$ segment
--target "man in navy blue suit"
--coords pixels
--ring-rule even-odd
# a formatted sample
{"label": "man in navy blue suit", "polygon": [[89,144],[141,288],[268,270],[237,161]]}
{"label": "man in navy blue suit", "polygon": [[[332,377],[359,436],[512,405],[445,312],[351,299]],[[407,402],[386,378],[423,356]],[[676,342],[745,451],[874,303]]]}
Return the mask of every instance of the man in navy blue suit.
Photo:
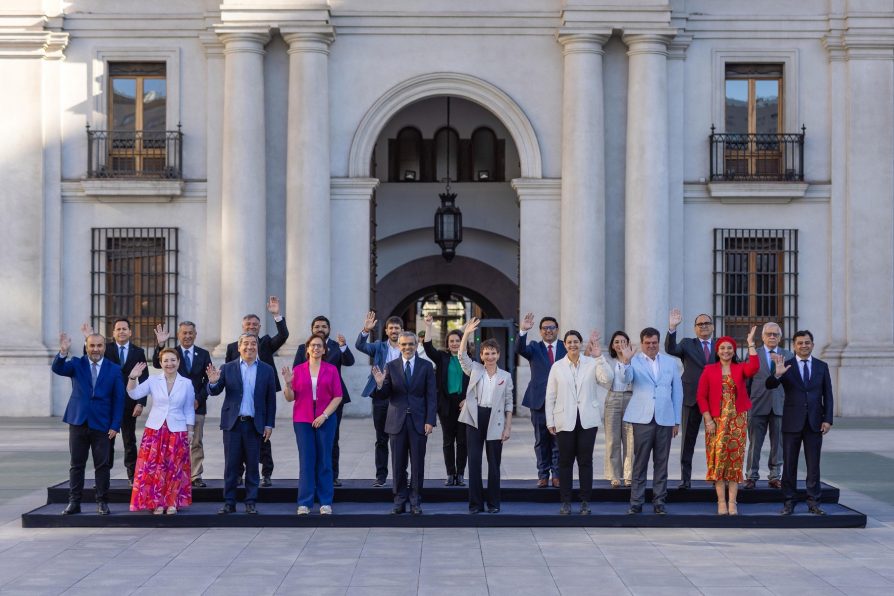
{"label": "man in navy blue suit", "polygon": [[[405,331],[399,334],[398,340],[401,356],[387,364],[384,369],[373,367],[372,372],[376,385],[375,398],[387,400],[387,414],[385,429],[390,436],[392,456],[394,507],[392,513],[397,514],[404,513],[408,499],[414,515],[421,515],[421,490],[424,478],[424,462],[427,438],[435,426],[437,407],[437,388],[434,370],[432,363],[416,356],[417,340],[415,333]],[[410,485],[408,490],[406,469],[408,455],[411,468]]]}
{"label": "man in navy blue suit", "polygon": [[95,495],[97,503],[97,512],[101,515],[109,515],[107,497],[110,479],[110,466],[109,462],[110,442],[119,432],[124,409],[125,390],[120,367],[109,359],[104,357],[106,348],[104,336],[94,333],[89,334],[86,340],[86,356],[66,361],[71,345],[71,339],[66,333],[60,333],[60,349],[52,364],[52,370],[55,374],[71,378],[72,392],[62,420],[69,425],[70,471],[70,483],[69,502],[62,515],[79,514],[84,482],[84,475],[88,453],[92,453],[95,471]]}
{"label": "man in navy blue suit", "polygon": [[814,345],[812,333],[808,330],[796,331],[793,337],[794,358],[785,361],[783,355],[775,355],[775,373],[766,379],[765,384],[769,390],[782,385],[785,393],[782,422],[783,448],[783,461],[782,488],[785,500],[781,515],[791,515],[794,510],[798,464],[801,447],[803,443],[807,471],[806,486],[808,510],[815,515],[826,514],[821,508],[820,459],[823,436],[831,430],[833,419],[833,399],[831,379],[827,363],[811,356]]}
{"label": "man in navy blue suit", "polygon": [[209,395],[214,396],[226,391],[221,413],[221,427],[224,442],[225,468],[224,504],[217,513],[226,514],[235,512],[235,504],[237,481],[241,468],[245,467],[245,513],[257,514],[256,504],[260,477],[258,468],[261,442],[269,441],[275,424],[276,371],[271,366],[258,359],[258,335],[243,332],[238,341],[240,358],[224,364],[219,370],[210,364],[207,370]]}
{"label": "man in navy blue suit", "polygon": [[545,401],[547,379],[553,363],[566,355],[565,345],[557,340],[559,327],[556,319],[548,316],[541,319],[539,328],[542,341],[536,342],[527,342],[527,332],[533,327],[534,315],[528,312],[520,325],[520,331],[516,352],[530,362],[531,377],[521,404],[530,409],[535,438],[534,446],[538,471],[538,488],[548,487],[551,472],[553,487],[559,487],[558,466],[558,443],[546,426]]}

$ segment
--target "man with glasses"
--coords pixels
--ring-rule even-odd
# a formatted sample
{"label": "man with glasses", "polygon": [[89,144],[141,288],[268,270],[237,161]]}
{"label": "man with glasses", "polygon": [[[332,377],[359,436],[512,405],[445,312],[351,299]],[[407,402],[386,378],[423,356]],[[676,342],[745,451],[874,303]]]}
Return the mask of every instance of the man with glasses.
{"label": "man with glasses", "polygon": [[522,404],[530,410],[535,439],[534,447],[538,471],[538,488],[548,487],[552,473],[552,486],[559,488],[558,457],[558,444],[556,439],[549,431],[546,424],[545,399],[548,376],[553,363],[566,355],[564,344],[557,341],[559,327],[556,319],[550,316],[542,317],[539,328],[542,341],[534,342],[527,342],[527,332],[533,327],[534,313],[528,312],[520,325],[520,331],[516,349],[518,354],[528,360],[530,364],[531,375]]}
{"label": "man with glasses", "polygon": [[681,451],[681,482],[678,489],[690,489],[691,481],[692,459],[702,420],[702,415],[696,401],[698,383],[705,365],[716,361],[712,336],[714,329],[712,317],[707,314],[700,314],[695,318],[694,330],[696,337],[677,341],[676,330],[682,319],[681,309],[675,308],[670,311],[668,332],[665,342],[665,350],[667,354],[680,358],[683,363],[682,383],[683,393],[681,432],[683,436]]}
{"label": "man with glasses", "polygon": [[762,334],[763,347],[758,350],[760,365],[758,372],[750,381],[751,386],[749,392],[752,404],[748,417],[748,440],[745,489],[754,489],[759,476],[761,452],[765,436],[769,430],[770,444],[768,485],[772,488],[781,489],[781,475],[783,464],[781,448],[782,444],[782,420],[784,400],[784,390],[781,386],[774,389],[766,389],[765,382],[768,377],[773,376],[775,371],[774,358],[778,355],[782,355],[786,361],[793,358],[793,353],[780,347],[781,327],[772,321],[763,325]]}

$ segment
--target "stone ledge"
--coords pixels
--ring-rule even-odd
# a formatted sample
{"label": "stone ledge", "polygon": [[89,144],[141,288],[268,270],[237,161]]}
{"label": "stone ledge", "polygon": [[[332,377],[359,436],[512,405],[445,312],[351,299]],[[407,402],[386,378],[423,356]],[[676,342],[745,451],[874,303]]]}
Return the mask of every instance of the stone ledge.
{"label": "stone ledge", "polygon": [[709,197],[730,203],[745,202],[788,203],[795,199],[802,199],[806,196],[809,184],[801,182],[709,182],[707,186]]}
{"label": "stone ledge", "polygon": [[83,196],[96,198],[99,202],[169,202],[183,194],[184,184],[182,180],[83,180],[80,184]]}

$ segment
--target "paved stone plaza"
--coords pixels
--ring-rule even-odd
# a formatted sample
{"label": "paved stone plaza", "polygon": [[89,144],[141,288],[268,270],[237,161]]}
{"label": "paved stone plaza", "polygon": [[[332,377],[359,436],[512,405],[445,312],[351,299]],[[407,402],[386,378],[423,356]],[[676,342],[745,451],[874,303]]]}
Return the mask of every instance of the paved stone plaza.
{"label": "paved stone plaza", "polygon": [[[575,594],[856,594],[864,596],[894,592],[894,419],[839,419],[824,443],[822,479],[841,488],[841,502],[869,515],[868,528],[855,530],[553,529],[330,529],[22,530],[19,515],[46,502],[46,486],[67,478],[67,427],[57,419],[6,419],[0,419],[0,592],[14,594],[156,594],[175,590],[179,596],[194,594],[383,594],[520,595]],[[371,419],[348,418],[342,428],[342,478],[369,478],[373,467]],[[515,419],[513,437],[503,451],[503,477],[530,478],[534,469],[531,431],[528,419]],[[297,456],[292,429],[281,425],[273,435],[276,477],[297,477]],[[208,420],[206,478],[222,478],[222,450],[215,420]],[[444,477],[438,430],[428,443],[427,477]],[[601,478],[603,443],[600,433],[596,448],[596,478]],[[671,478],[678,477],[678,439],[672,454]],[[704,458],[695,457],[694,479],[704,474]],[[124,478],[120,465],[113,470],[113,478]]]}

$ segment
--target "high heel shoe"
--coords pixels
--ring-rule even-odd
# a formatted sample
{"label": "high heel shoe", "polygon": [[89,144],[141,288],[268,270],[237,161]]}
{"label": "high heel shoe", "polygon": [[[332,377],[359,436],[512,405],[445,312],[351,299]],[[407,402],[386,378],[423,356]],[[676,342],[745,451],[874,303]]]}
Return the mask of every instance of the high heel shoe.
{"label": "high heel shoe", "polygon": [[729,513],[726,502],[720,501],[718,503],[718,512],[717,510],[718,515],[728,515]]}
{"label": "high heel shoe", "polygon": [[738,515],[737,506],[737,501],[729,501],[728,508],[729,515]]}
{"label": "high heel shoe", "polygon": [[164,507],[156,507],[153,512],[154,515],[163,515],[165,510]]}

